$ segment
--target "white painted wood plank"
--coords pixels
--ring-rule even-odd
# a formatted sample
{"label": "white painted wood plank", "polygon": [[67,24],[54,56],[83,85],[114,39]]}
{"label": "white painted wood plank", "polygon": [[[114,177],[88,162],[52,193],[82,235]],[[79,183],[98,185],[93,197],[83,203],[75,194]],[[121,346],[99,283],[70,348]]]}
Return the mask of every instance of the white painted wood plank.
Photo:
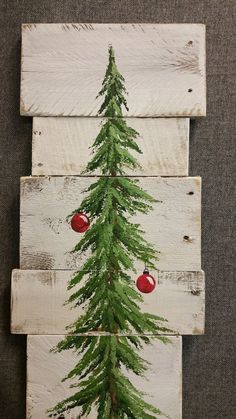
{"label": "white painted wood plank", "polygon": [[25,24],[22,28],[22,62],[21,85],[21,114],[36,116],[96,116],[102,99],[96,99],[105,73],[108,59],[108,48],[111,44],[115,50],[118,68],[125,79],[125,84],[129,94],[128,99],[129,111],[124,112],[126,116],[204,116],[206,107],[205,80],[205,26],[201,24]]}
{"label": "white painted wood plank", "polygon": [[[27,177],[21,179],[21,214],[20,265],[22,269],[74,269],[79,268],[86,255],[81,256],[70,252],[82,237],[74,232],[66,221],[66,217],[80,205],[82,199],[86,196],[83,192],[88,186],[95,181],[95,177]],[[201,269],[201,248],[200,244],[201,222],[201,181],[199,177],[173,178],[147,177],[149,178],[139,178],[141,187],[161,202],[155,203],[150,213],[133,217],[132,221],[140,223],[146,233],[145,237],[160,251],[160,259],[157,265],[159,270],[189,271]],[[144,268],[138,262],[136,266],[139,273]]]}
{"label": "white painted wood plank", "polygon": [[[86,165],[91,158],[91,149],[89,149],[100,130],[102,121],[101,118],[96,118],[38,117],[34,117],[33,122],[32,168],[32,175],[78,175],[85,169]],[[137,140],[139,146],[144,154],[134,153],[143,168],[132,172],[128,170],[126,174],[152,176],[152,175],[169,176],[188,176],[189,127],[189,119],[183,118],[129,118],[128,124],[138,132],[140,136]]]}
{"label": "white painted wood plank", "polygon": [[[12,283],[11,332],[19,334],[65,334],[67,326],[75,321],[75,320],[85,312],[82,307],[71,309],[71,305],[63,305],[73,292],[67,290],[67,284],[69,280],[73,275],[73,271],[56,270],[52,271],[14,270],[12,276]],[[202,334],[204,330],[204,275],[203,271],[193,272],[166,272],[160,271],[156,277],[158,284],[155,290],[150,294],[142,294],[144,301],[140,306],[143,311],[164,317],[168,320],[168,328],[173,329],[173,334]],[[134,282],[136,278],[133,274]]]}
{"label": "white painted wood plank", "polygon": [[[68,381],[61,383],[61,379],[73,368],[78,359],[75,353],[69,350],[63,352],[58,354],[48,352],[64,336],[28,336],[27,353],[27,419],[42,419],[47,418],[46,410],[54,405],[58,402],[74,393],[75,389],[70,389]],[[134,385],[147,394],[145,400],[159,408],[168,415],[172,419],[181,419],[182,415],[182,341],[181,337],[171,337],[171,344],[165,345],[159,341],[155,340],[152,346],[147,346],[139,354],[151,363],[149,371],[145,374],[146,378],[139,377],[127,372],[127,375]],[[69,413],[65,414],[65,419],[77,419],[80,410],[73,410]],[[89,419],[95,419],[97,416],[95,410],[89,414]],[[159,416],[161,419],[165,416]]]}

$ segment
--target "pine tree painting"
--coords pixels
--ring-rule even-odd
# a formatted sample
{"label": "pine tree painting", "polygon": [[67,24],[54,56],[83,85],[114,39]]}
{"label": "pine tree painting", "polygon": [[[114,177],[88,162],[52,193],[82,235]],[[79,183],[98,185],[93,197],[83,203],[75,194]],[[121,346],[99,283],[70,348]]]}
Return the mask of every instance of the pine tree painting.
{"label": "pine tree painting", "polygon": [[85,213],[91,221],[91,225],[72,252],[83,253],[90,249],[89,255],[80,270],[73,276],[68,285],[68,289],[74,289],[68,300],[74,307],[83,306],[84,314],[68,327],[68,334],[53,350],[59,352],[74,348],[80,360],[63,380],[72,380],[75,391],[73,395],[62,401],[48,411],[50,417],[64,418],[63,414],[77,407],[82,410],[77,418],[90,417],[91,409],[96,409],[98,419],[151,419],[163,414],[160,410],[145,401],[145,395],[137,389],[126,376],[125,371],[131,371],[139,376],[144,376],[149,364],[139,356],[140,349],[147,344],[151,344],[153,338],[158,338],[165,343],[169,340],[160,335],[169,330],[165,325],[166,320],[157,316],[142,312],[139,306],[143,296],[136,290],[133,276],[135,272],[134,263],[138,260],[151,271],[157,268],[155,264],[158,259],[158,253],[144,237],[145,233],[139,225],[131,222],[131,216],[150,211],[155,200],[140,187],[137,180],[125,176],[127,170],[139,167],[137,159],[133,157],[132,152],[142,153],[136,142],[139,134],[122,118],[122,108],[128,109],[125,97],[124,77],[118,71],[115,59],[114,49],[109,46],[109,61],[99,96],[104,98],[98,113],[105,117],[100,131],[92,146],[92,158],[84,172],[89,175],[99,169],[102,176],[98,178],[87,189],[87,194],[80,207],[71,214],[70,218],[77,213]]}

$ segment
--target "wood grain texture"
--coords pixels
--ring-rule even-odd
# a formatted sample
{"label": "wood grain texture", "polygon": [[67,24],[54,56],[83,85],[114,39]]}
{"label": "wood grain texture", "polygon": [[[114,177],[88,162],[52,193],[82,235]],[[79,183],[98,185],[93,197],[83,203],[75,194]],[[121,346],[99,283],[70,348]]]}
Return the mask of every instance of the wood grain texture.
{"label": "wood grain texture", "polygon": [[[20,228],[21,232],[20,243],[20,269],[75,269],[80,267],[87,255],[72,254],[71,250],[82,237],[74,232],[66,221],[66,217],[79,206],[85,195],[84,190],[97,179],[93,177],[62,177],[26,177],[21,179],[21,203]],[[149,214],[143,214],[132,217],[132,221],[140,224],[146,233],[145,237],[160,251],[160,259],[157,265],[159,270],[189,271],[201,269],[201,248],[200,244],[201,228],[201,181],[200,177],[173,178],[149,177],[139,179],[140,186],[155,198],[161,201],[154,204],[153,209]],[[138,272],[143,271],[143,265],[137,262],[136,267]]]}
{"label": "wood grain texture", "polygon": [[[64,336],[28,336],[27,353],[27,419],[42,419],[47,418],[46,410],[54,405],[66,397],[70,396],[75,390],[69,388],[70,381],[61,382],[62,378],[71,370],[78,361],[78,356],[72,351],[65,351],[59,354],[51,353],[48,351]],[[171,419],[181,419],[182,415],[182,341],[181,337],[171,337],[171,343],[166,345],[156,339],[153,344],[140,351],[140,355],[150,362],[150,370],[145,374],[145,378],[137,377],[132,372],[126,373],[130,380],[141,390],[147,393],[145,399],[160,409],[171,417]],[[65,419],[77,419],[80,410],[74,410],[65,414]],[[95,419],[97,416],[95,410],[89,414],[89,419]]]}
{"label": "wood grain texture", "polygon": [[[59,118],[55,117],[34,117],[33,122],[32,168],[32,175],[78,175],[85,169],[86,165],[91,158],[91,149],[89,148],[100,131],[102,121],[101,118],[71,118],[63,117]],[[188,176],[189,134],[189,119],[183,118],[179,119],[171,118],[129,118],[127,123],[141,135],[137,140],[139,146],[144,154],[135,154],[142,168],[132,172],[128,170],[126,174],[152,176],[152,175],[169,176]]]}
{"label": "wood grain texture", "polygon": [[[14,270],[12,275],[11,314],[11,332],[18,334],[65,334],[67,326],[76,320],[84,311],[82,307],[71,309],[71,305],[63,305],[73,291],[67,291],[67,284],[69,280],[73,275],[73,271],[65,270],[46,271],[22,270]],[[143,311],[162,316],[168,320],[168,327],[173,330],[173,334],[202,334],[204,331],[204,275],[203,271],[193,272],[166,272],[160,271],[157,278],[158,282],[156,289],[150,294],[143,294],[144,301],[140,306]],[[135,282],[136,275],[132,274]]]}
{"label": "wood grain texture", "polygon": [[118,67],[125,80],[126,87],[129,94],[128,99],[129,111],[125,111],[125,116],[141,116],[145,117],[162,116],[204,116],[206,107],[205,78],[205,26],[200,24],[41,24],[25,24],[22,28],[22,62],[21,85],[21,114],[35,116],[96,116],[102,99],[96,99],[104,76],[107,63],[108,48],[111,43],[114,48]]}

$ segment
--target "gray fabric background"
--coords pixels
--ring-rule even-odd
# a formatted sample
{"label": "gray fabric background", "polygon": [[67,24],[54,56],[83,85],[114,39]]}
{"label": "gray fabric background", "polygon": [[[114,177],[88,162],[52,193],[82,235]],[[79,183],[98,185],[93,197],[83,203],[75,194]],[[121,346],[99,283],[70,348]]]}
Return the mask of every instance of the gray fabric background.
{"label": "gray fabric background", "polygon": [[236,419],[236,378],[235,374],[236,348],[235,323],[236,292],[233,274],[233,234],[234,186],[233,159],[235,151],[234,139],[235,135],[235,84],[233,62],[235,58],[233,39],[236,21],[236,2],[229,0],[156,0],[80,0],[0,0],[1,87],[0,120],[1,125],[0,154],[1,163],[0,220],[1,237],[0,242],[0,334],[0,419],[23,419],[25,415],[26,340],[24,336],[9,336],[10,310],[10,285],[11,269],[19,266],[18,252],[19,246],[19,176],[30,175],[31,161],[31,119],[19,116],[20,44],[20,23],[41,22],[155,22],[163,23],[176,22],[205,23],[207,27],[207,65],[208,109],[207,118],[193,121],[191,127],[190,150],[190,175],[201,175],[203,179],[202,210],[202,267],[206,273],[206,336],[185,337],[183,347],[183,419]]}

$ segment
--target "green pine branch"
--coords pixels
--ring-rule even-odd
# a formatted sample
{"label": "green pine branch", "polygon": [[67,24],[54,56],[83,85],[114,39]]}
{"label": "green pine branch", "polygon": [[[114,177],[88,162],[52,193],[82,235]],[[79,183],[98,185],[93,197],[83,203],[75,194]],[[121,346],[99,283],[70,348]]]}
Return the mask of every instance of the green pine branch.
{"label": "green pine branch", "polygon": [[[67,327],[69,334],[53,350],[59,352],[73,348],[81,359],[63,380],[76,380],[71,386],[76,389],[75,393],[49,410],[50,416],[61,418],[63,413],[80,406],[81,412],[77,418],[88,416],[92,409],[97,408],[97,419],[152,419],[164,413],[144,401],[145,394],[136,389],[123,372],[123,367],[139,376],[144,375],[149,365],[137,353],[144,345],[152,343],[153,335],[165,343],[169,342],[168,338],[161,336],[167,332],[172,332],[167,326],[164,318],[140,311],[140,303],[144,300],[137,291],[131,274],[135,271],[135,262],[139,260],[150,269],[155,270],[159,252],[144,237],[145,233],[139,224],[132,223],[131,216],[140,213],[147,213],[152,210],[152,204],[156,201],[140,187],[138,180],[124,177],[127,170],[139,167],[139,163],[132,153],[141,151],[136,142],[138,134],[134,129],[129,127],[122,117],[122,107],[128,109],[125,95],[124,78],[118,71],[115,60],[114,49],[109,47],[109,61],[102,87],[98,95],[105,98],[98,112],[107,117],[92,146],[92,160],[88,163],[84,173],[92,173],[99,169],[102,175],[85,191],[87,195],[79,207],[68,218],[78,212],[84,212],[90,217],[92,224],[72,251],[81,254],[89,251],[90,255],[81,268],[71,279],[68,284],[68,289],[73,291],[67,302],[74,307],[82,306],[84,314]],[[92,332],[100,332],[112,334],[108,336],[87,336],[83,334]]]}
{"label": "green pine branch", "polygon": [[81,412],[77,417],[89,416],[93,407],[97,408],[97,419],[104,419],[130,418],[139,419],[154,419],[160,415],[165,415],[158,409],[143,400],[145,393],[137,390],[123,372],[122,367],[140,376],[144,376],[148,368],[149,364],[137,354],[137,349],[140,350],[143,346],[140,336],[67,336],[58,346],[57,351],[61,352],[69,347],[81,348],[84,353],[81,359],[63,380],[63,381],[76,379],[76,383],[69,386],[78,390],[71,396],[57,404],[50,415],[52,417],[59,416],[77,407],[81,407]]}

